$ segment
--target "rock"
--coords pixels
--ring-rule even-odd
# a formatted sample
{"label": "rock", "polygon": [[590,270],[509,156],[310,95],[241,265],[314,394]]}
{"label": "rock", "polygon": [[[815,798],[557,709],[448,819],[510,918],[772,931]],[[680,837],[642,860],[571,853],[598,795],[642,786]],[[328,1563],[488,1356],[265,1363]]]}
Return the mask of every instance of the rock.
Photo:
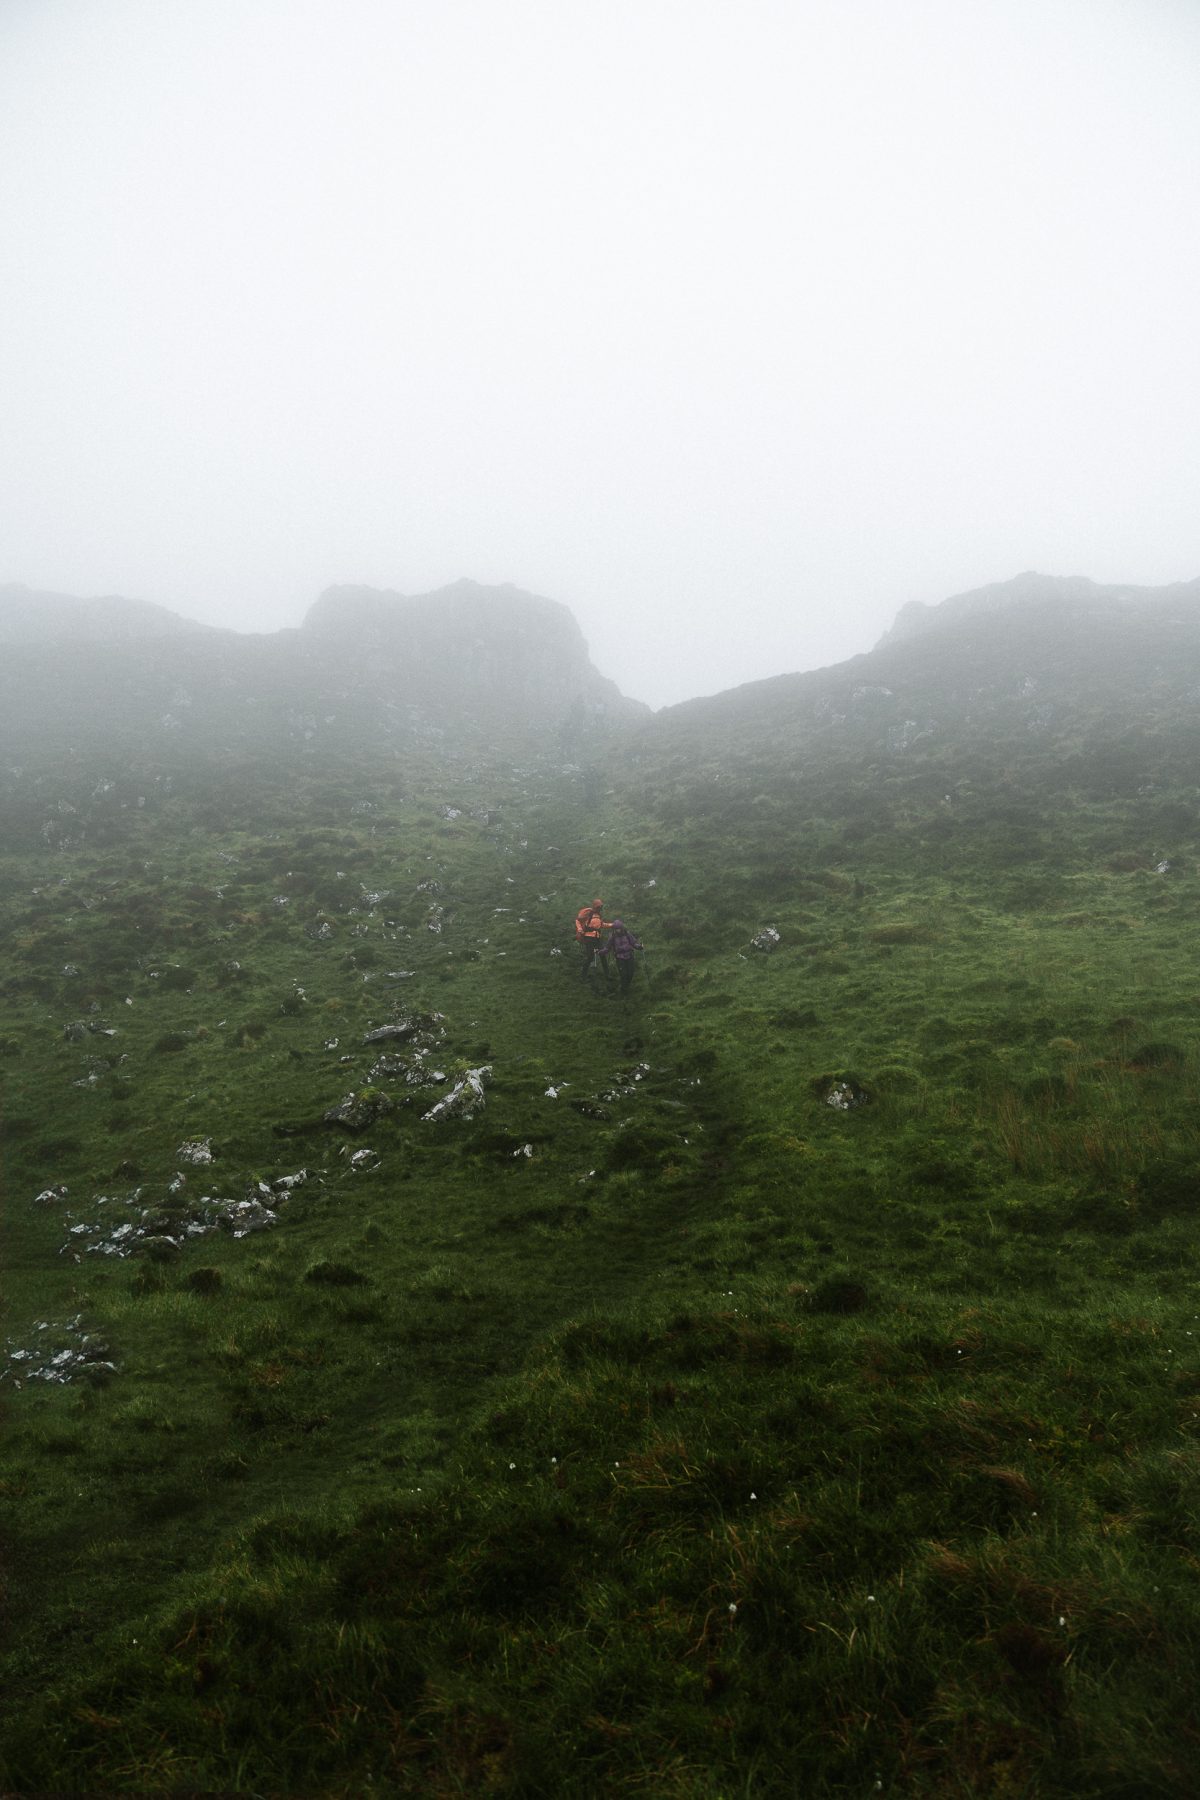
{"label": "rock", "polygon": [[781,936],[778,930],[770,925],[760,930],[751,940],[751,946],[760,951],[766,953],[774,952],[781,940]]}
{"label": "rock", "polygon": [[419,1020],[409,1018],[373,1029],[364,1035],[363,1043],[370,1044],[405,1041],[417,1035],[421,1027]]}
{"label": "rock", "polygon": [[455,1084],[449,1093],[421,1118],[426,1122],[443,1120],[450,1117],[458,1117],[469,1121],[486,1103],[484,1087],[492,1078],[492,1068],[488,1066],[467,1070]]}
{"label": "rock", "polygon": [[326,1111],[323,1117],[323,1123],[340,1127],[353,1132],[364,1130],[392,1108],[393,1103],[387,1094],[369,1087],[348,1094],[335,1106]]}
{"label": "rock", "polygon": [[62,1386],[76,1379],[98,1379],[116,1371],[109,1346],[92,1334],[83,1331],[80,1314],[62,1324],[47,1320],[38,1323],[33,1347],[10,1348],[0,1371],[0,1381],[10,1380],[16,1389],[30,1381],[39,1381]]}
{"label": "rock", "polygon": [[176,1159],[196,1166],[206,1166],[213,1163],[214,1157],[211,1145],[211,1139],[187,1141],[176,1148]]}
{"label": "rock", "polygon": [[829,1087],[824,1096],[824,1104],[836,1110],[847,1111],[869,1104],[870,1094],[851,1078],[843,1078],[836,1081]]}
{"label": "rock", "polygon": [[69,1191],[67,1185],[59,1185],[46,1188],[34,1197],[33,1204],[40,1206],[47,1206],[55,1204],[67,1197]]}
{"label": "rock", "polygon": [[277,1221],[277,1214],[258,1198],[249,1198],[239,1201],[206,1198],[202,1203],[209,1208],[217,1228],[228,1232],[237,1240],[252,1232],[272,1227]]}
{"label": "rock", "polygon": [[380,1166],[381,1159],[378,1153],[368,1148],[363,1148],[351,1154],[349,1161],[349,1165],[352,1171],[356,1173],[371,1172]]}

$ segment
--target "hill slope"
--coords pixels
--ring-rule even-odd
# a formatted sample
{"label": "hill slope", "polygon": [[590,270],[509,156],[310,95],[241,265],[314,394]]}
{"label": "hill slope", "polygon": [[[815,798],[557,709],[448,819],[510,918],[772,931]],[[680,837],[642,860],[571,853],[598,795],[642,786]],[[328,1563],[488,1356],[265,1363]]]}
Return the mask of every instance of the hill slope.
{"label": "hill slope", "polygon": [[[978,618],[862,660],[910,716],[923,693],[937,728],[892,750],[855,666],[744,691],[638,728],[617,786],[525,735],[518,756],[406,734],[385,762],[366,740],[326,759],[289,737],[275,759],[185,774],[174,734],[155,741],[132,786],[70,788],[70,758],[29,764],[0,867],[0,991],[7,1244],[2,1509],[8,1588],[0,1775],[13,1791],[731,1795],[1187,1795],[1195,1790],[1200,1458],[1197,1262],[1200,857],[1177,674],[1151,655],[1116,693],[1109,655],[1066,644],[1036,665],[1051,721],[1032,728],[1018,684],[1031,644]],[[596,886],[649,946],[628,1002],[577,963],[570,919]],[[1070,758],[1100,752],[1114,697],[1138,766],[1077,779]]]}

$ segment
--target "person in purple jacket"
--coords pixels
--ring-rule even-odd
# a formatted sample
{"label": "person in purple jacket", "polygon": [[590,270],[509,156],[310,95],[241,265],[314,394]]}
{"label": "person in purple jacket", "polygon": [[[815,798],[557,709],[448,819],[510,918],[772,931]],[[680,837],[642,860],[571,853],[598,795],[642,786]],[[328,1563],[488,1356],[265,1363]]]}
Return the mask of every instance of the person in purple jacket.
{"label": "person in purple jacket", "polygon": [[610,955],[615,958],[620,984],[619,993],[623,997],[628,993],[633,977],[635,966],[634,960],[635,952],[642,949],[641,941],[628,929],[620,918],[614,918],[603,952],[606,959]]}

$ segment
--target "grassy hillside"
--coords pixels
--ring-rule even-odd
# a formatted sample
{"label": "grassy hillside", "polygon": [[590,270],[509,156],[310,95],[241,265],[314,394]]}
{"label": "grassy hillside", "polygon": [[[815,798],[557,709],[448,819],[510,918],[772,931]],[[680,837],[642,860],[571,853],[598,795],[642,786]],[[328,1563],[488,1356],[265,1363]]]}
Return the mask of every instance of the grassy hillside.
{"label": "grassy hillside", "polygon": [[[741,696],[728,731],[676,717],[590,772],[542,756],[281,762],[273,774],[144,766],[95,793],[59,762],[7,774],[0,965],[6,1237],[3,1490],[8,1577],[2,1779],[15,1792],[479,1793],[1180,1795],[1195,1790],[1200,1342],[1196,1278],[1196,1076],[1200,1037],[1196,812],[1171,715],[1127,782],[1008,721],[889,751],[878,734],[813,741],[792,707],[770,720]],[[570,918],[596,890],[644,936],[649,952],[627,1003],[578,972]],[[473,1070],[486,1103],[431,1115]]]}

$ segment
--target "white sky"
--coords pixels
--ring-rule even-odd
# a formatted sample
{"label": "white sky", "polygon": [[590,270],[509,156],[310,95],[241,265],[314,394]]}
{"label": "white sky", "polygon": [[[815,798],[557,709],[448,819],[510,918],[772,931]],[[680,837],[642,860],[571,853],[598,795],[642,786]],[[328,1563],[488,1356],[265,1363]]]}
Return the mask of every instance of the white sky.
{"label": "white sky", "polygon": [[1027,569],[1149,584],[1200,576],[1200,4],[1192,0],[365,0],[0,0],[0,579],[81,594],[121,591],[210,622],[263,631],[298,622],[323,586],[346,580],[418,593],[457,579],[512,582],[572,606],[602,670],[656,705],[868,649],[907,599],[932,600]]}

